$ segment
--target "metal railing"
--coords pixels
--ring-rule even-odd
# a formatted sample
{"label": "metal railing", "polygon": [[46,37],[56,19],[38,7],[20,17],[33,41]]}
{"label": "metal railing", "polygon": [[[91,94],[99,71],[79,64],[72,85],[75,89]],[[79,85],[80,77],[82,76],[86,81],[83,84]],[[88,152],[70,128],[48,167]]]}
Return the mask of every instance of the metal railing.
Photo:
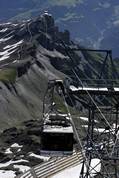
{"label": "metal railing", "polygon": [[[83,87],[99,87],[111,88],[118,87],[119,89],[119,79],[114,79],[116,80],[112,79],[81,79],[81,81],[82,83],[78,83],[78,88],[79,87],[82,87],[82,84],[83,84]],[[77,82],[74,81],[74,85],[76,85],[77,87]]]}
{"label": "metal railing", "polygon": [[65,157],[60,157],[56,158],[58,157],[53,158],[50,160],[34,167],[30,169],[23,174],[16,177],[17,178],[46,178],[67,168],[73,166],[80,164],[80,163],[83,158],[82,154],[80,153],[82,152],[78,152],[74,151],[73,155],[72,155]]}

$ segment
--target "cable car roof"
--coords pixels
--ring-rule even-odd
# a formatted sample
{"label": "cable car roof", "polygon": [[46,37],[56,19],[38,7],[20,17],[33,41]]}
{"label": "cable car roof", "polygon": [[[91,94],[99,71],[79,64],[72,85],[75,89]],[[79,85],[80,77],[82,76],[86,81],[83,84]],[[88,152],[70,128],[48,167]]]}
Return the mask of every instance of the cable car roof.
{"label": "cable car roof", "polygon": [[43,129],[43,132],[47,133],[45,132],[50,133],[73,133],[73,129],[72,126],[67,127],[55,126],[45,125]]}
{"label": "cable car roof", "polygon": [[73,133],[73,129],[71,123],[70,124],[70,119],[67,114],[53,114],[55,113],[47,115],[47,117],[45,119],[43,128],[43,132],[56,133]]}

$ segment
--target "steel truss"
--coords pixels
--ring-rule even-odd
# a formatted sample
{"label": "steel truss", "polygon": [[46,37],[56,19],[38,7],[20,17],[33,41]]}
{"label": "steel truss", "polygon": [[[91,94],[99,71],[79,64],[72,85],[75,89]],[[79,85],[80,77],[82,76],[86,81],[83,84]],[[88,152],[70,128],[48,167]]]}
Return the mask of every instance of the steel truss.
{"label": "steel truss", "polygon": [[[69,88],[69,96],[73,95],[73,97],[85,107],[88,111],[88,127],[86,131],[86,137],[82,139],[82,144],[85,151],[85,155],[81,171],[79,178],[91,178],[95,176],[98,178],[119,178],[119,91],[115,91],[114,87],[119,88],[119,81],[117,81],[118,76],[119,76],[112,58],[112,54],[111,50],[101,50],[83,49],[78,46],[75,48],[71,48],[67,47],[64,43],[62,43],[65,49],[66,54],[68,55],[71,61],[75,67],[75,61],[70,53],[71,52],[79,51],[84,52],[86,51],[91,52],[106,53],[102,66],[99,78],[93,80],[93,84],[91,86],[95,88],[106,87],[108,91],[92,90],[88,90],[88,86],[90,89],[90,84],[92,83],[92,80],[87,81],[87,83],[85,79],[82,80],[78,74],[76,68],[72,68],[72,72],[77,79],[78,86],[85,89],[73,91]],[[96,166],[92,168],[91,161],[94,158],[99,158],[101,165],[101,171],[99,172],[96,171]],[[105,70],[105,67],[109,61],[110,63],[111,71],[109,78],[105,79],[103,74]],[[102,97],[106,100],[101,103],[99,101]],[[100,127],[104,129],[102,133],[99,129]],[[96,119],[98,123],[95,122]],[[96,130],[97,127],[97,132]]]}

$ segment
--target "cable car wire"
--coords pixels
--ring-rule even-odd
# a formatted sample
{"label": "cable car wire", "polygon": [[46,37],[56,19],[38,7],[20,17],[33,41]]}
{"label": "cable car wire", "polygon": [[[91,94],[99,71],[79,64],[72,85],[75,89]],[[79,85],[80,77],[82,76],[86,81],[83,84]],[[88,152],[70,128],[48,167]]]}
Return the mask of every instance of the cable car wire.
{"label": "cable car wire", "polygon": [[[87,89],[86,91],[87,93],[90,98],[100,113],[102,117],[110,128],[112,130],[113,130],[111,126],[102,112],[92,97],[88,91]],[[68,55],[72,62],[73,64],[74,62],[71,56],[68,51],[66,46],[64,42],[61,38],[58,38],[61,42],[63,45],[65,49],[66,54]],[[77,74],[74,69],[71,69],[74,74],[80,83],[81,83],[82,87],[84,87],[82,82]]]}
{"label": "cable car wire", "polygon": [[[96,150],[95,143],[92,140],[91,138],[90,135],[88,135],[89,136],[89,139],[91,142],[93,144],[94,148],[97,153],[97,154],[99,156],[99,158],[102,163],[103,166],[104,166],[105,169],[105,171],[107,173],[108,176],[111,176],[109,175],[107,168],[105,168],[102,158],[99,152],[97,151],[97,149]],[[70,100],[73,103],[73,101],[72,100],[71,97],[69,96]],[[83,149],[82,150],[86,150],[83,147],[82,143],[81,143]],[[86,157],[86,160],[85,161],[88,159],[86,156],[86,155],[84,155]],[[76,129],[75,124],[74,124],[75,129]],[[93,169],[92,167],[89,165]],[[68,95],[68,92],[67,92]],[[68,105],[67,105],[68,108]],[[79,137],[79,134],[78,137]],[[65,97],[64,98],[65,99]],[[77,132],[77,130],[76,131]],[[109,153],[107,152],[107,153]],[[67,103],[66,104],[67,104]],[[69,110],[69,109],[68,109]],[[78,133],[77,134],[78,134]],[[98,173],[99,174],[99,173]],[[100,173],[101,174],[101,173]],[[109,177],[108,177],[109,178]],[[110,178],[111,178],[111,177]]]}

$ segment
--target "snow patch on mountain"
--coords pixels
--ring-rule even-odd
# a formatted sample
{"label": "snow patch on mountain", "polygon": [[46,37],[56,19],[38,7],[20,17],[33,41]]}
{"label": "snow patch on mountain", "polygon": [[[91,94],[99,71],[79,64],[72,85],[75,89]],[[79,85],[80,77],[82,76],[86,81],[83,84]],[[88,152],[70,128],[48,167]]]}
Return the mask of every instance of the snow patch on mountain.
{"label": "snow patch on mountain", "polygon": [[5,38],[1,38],[0,40],[0,44],[2,42],[5,42],[11,39],[13,36],[12,36]]}

